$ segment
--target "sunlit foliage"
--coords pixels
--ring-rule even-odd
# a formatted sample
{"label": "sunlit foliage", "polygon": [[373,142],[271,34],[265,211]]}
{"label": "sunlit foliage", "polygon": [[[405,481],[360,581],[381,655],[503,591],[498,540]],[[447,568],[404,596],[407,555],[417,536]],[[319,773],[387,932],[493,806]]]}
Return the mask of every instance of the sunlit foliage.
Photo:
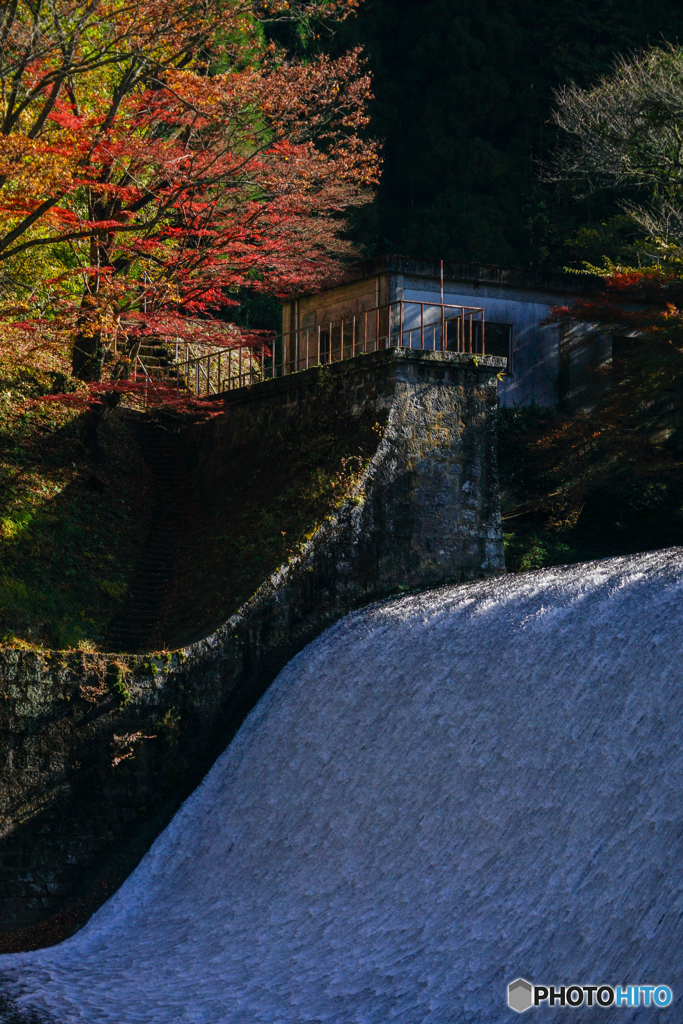
{"label": "sunlit foliage", "polygon": [[0,256],[5,318],[44,340],[62,334],[73,342],[73,370],[84,379],[99,380],[104,360],[114,341],[123,352],[144,335],[211,338],[222,332],[214,317],[241,285],[278,292],[326,279],[349,246],[339,238],[345,211],[371,197],[378,166],[376,146],[362,138],[370,84],[357,49],[333,60],[323,55],[298,63],[266,40],[263,26],[283,18],[308,26],[324,18],[341,18],[356,6],[352,0],[256,3],[251,0],[142,0],[133,4],[123,0],[13,0],[0,15],[0,85],[2,92],[0,151]]}

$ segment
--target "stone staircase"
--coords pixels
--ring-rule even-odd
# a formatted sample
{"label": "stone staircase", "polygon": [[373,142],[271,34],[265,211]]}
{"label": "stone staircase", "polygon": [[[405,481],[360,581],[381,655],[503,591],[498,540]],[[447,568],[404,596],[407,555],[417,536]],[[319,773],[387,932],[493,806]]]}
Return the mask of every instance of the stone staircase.
{"label": "stone staircase", "polygon": [[[139,348],[138,355],[140,362],[152,380],[157,380],[161,382],[167,382],[172,386],[177,386],[181,389],[187,389],[187,380],[183,370],[183,365],[175,362],[174,346],[167,342],[159,339],[147,339]],[[138,364],[138,373],[140,368]]]}

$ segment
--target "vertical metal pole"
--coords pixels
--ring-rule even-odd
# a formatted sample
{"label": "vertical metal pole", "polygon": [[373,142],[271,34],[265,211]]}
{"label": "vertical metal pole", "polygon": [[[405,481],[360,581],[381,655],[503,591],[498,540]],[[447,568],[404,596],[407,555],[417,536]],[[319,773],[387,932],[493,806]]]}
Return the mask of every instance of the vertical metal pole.
{"label": "vertical metal pole", "polygon": [[465,310],[462,306],[461,320],[462,334],[461,333],[462,341],[462,348],[463,354],[465,351]]}
{"label": "vertical metal pole", "polygon": [[444,299],[444,282],[443,259],[440,262],[440,298],[441,304],[443,307]]}
{"label": "vertical metal pole", "polygon": [[404,317],[404,301],[400,299],[399,329],[399,348],[403,348],[403,339]]}
{"label": "vertical metal pole", "polygon": [[[441,317],[441,352],[446,351],[445,332],[445,312],[443,302],[443,283],[442,286],[442,294]],[[442,274],[443,272],[443,260],[442,262]]]}
{"label": "vertical metal pole", "polygon": [[420,312],[421,318],[421,323],[420,327],[421,335],[421,346],[420,346],[423,351],[424,347],[424,303],[421,302],[421,308]]}
{"label": "vertical metal pole", "polygon": [[[485,314],[483,309],[482,312],[481,317],[482,331],[481,330],[482,337],[482,355],[485,355]],[[506,369],[510,369],[507,366]]]}
{"label": "vertical metal pole", "polygon": [[299,330],[297,329],[295,333],[295,358],[294,367],[295,373],[298,369],[299,357]]}
{"label": "vertical metal pole", "polygon": [[473,336],[472,338],[473,333],[472,322],[473,318],[473,314],[471,312],[469,315],[469,348],[470,354],[473,350]]}

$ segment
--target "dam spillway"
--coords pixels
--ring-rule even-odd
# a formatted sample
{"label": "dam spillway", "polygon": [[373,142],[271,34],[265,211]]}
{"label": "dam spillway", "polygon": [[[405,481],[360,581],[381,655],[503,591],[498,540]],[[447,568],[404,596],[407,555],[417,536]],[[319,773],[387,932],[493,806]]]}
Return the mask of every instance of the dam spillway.
{"label": "dam spillway", "polygon": [[[668,1009],[573,1010],[572,1020],[683,1021],[683,686],[683,549],[663,551],[455,586],[392,600],[349,615],[311,644],[282,671],[219,760],[120,890],[80,931],[59,946],[0,958],[0,982],[16,1008],[65,1024],[313,1024],[497,1024],[515,1018],[506,1005],[507,983],[520,976],[540,984],[666,984],[675,997]],[[533,1021],[564,1019],[569,1010],[533,1009]]]}

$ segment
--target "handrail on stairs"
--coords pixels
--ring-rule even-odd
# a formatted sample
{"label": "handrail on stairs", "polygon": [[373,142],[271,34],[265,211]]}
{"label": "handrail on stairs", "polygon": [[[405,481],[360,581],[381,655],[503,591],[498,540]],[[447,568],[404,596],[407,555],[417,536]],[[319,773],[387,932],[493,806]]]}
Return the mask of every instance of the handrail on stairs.
{"label": "handrail on stairs", "polygon": [[134,379],[140,374],[145,380],[192,393],[197,397],[210,397],[260,381],[394,347],[485,355],[485,313],[480,307],[402,299],[346,317],[296,329],[255,344],[240,344],[197,354],[191,345],[175,340],[175,360],[165,367],[154,367],[154,375],[137,353],[132,368]]}

